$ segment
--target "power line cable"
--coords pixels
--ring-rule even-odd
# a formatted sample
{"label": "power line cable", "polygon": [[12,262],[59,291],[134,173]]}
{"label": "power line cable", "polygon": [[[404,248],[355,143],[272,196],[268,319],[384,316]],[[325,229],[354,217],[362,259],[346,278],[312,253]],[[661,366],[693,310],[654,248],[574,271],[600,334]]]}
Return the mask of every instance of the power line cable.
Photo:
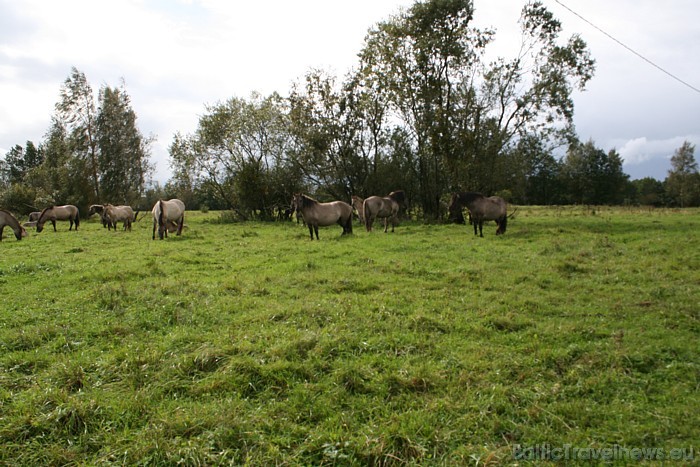
{"label": "power line cable", "polygon": [[667,75],[686,86],[698,93],[700,93],[700,89],[695,87],[648,59],[608,33],[591,22],[558,0],[554,1],[582,20],[594,28],[632,53]]}

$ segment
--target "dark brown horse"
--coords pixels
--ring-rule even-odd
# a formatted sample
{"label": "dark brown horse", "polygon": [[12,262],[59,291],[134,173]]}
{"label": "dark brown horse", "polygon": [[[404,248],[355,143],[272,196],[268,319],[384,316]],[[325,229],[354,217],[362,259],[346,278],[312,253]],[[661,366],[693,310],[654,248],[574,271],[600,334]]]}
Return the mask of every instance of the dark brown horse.
{"label": "dark brown horse", "polygon": [[309,229],[311,239],[312,241],[315,234],[318,241],[318,226],[328,226],[338,223],[343,229],[342,235],[348,234],[352,234],[352,208],[349,204],[342,201],[336,201],[325,203],[321,203],[306,195],[297,192],[293,197],[292,203],[296,210],[301,213],[304,221]]}
{"label": "dark brown horse", "polygon": [[458,193],[453,193],[448,208],[449,213],[453,213],[466,207],[469,211],[472,223],[474,227],[474,234],[477,235],[477,226],[479,231],[479,235],[483,238],[483,222],[490,220],[496,221],[497,225],[496,235],[505,234],[507,225],[507,204],[502,198],[495,196],[487,197],[480,193],[472,192],[462,192]]}
{"label": "dark brown horse", "polygon": [[36,227],[38,232],[42,231],[46,221],[51,221],[55,232],[56,230],[56,220],[68,220],[70,224],[69,230],[72,230],[74,224],[77,232],[80,221],[79,212],[77,207],[73,205],[64,205],[62,206],[50,206],[42,211],[37,221]]}
{"label": "dark brown horse", "polygon": [[21,226],[18,220],[9,212],[4,210],[0,210],[0,242],[2,239],[2,234],[5,226],[9,226],[13,231],[17,240],[21,240],[22,238],[27,236],[27,233],[23,226]]}

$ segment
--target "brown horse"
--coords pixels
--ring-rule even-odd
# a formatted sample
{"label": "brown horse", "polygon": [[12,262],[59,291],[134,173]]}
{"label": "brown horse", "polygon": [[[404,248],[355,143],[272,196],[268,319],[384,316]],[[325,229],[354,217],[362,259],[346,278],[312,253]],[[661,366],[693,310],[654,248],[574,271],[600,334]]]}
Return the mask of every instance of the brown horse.
{"label": "brown horse", "polygon": [[27,233],[23,226],[21,226],[18,220],[9,212],[4,210],[0,210],[0,242],[2,239],[2,234],[5,226],[9,226],[13,231],[17,240],[21,240],[22,238],[27,236]]}
{"label": "brown horse", "polygon": [[104,217],[107,219],[108,229],[113,228],[116,233],[117,227],[117,222],[123,222],[123,229],[131,231],[132,225],[131,225],[135,220],[135,215],[133,209],[129,206],[123,205],[115,206],[108,204],[104,206]]}
{"label": "brown horse", "polygon": [[62,206],[50,206],[42,211],[37,221],[36,227],[38,232],[42,231],[46,221],[51,221],[55,232],[56,230],[56,220],[68,220],[70,224],[69,230],[72,230],[74,223],[76,232],[80,222],[79,211],[77,207],[73,205],[64,205]]}
{"label": "brown horse", "polygon": [[169,231],[172,232],[171,227],[173,223],[177,225],[177,231],[176,235],[181,235],[184,223],[185,205],[180,199],[172,199],[170,200],[160,200],[156,202],[152,210],[154,222],[153,227],[153,234],[152,238],[155,239],[156,228],[158,228],[158,233],[161,240],[166,237]]}
{"label": "brown horse", "polygon": [[105,215],[105,205],[99,204],[94,204],[89,206],[88,217],[90,217],[95,214],[99,213],[101,222],[104,228],[108,227],[108,220]]}
{"label": "brown horse", "polygon": [[474,234],[477,235],[477,226],[479,231],[479,235],[483,238],[483,222],[490,220],[496,221],[497,225],[496,235],[504,234],[506,231],[508,216],[507,215],[507,203],[502,198],[495,196],[487,197],[480,193],[472,192],[461,192],[457,193],[453,193],[447,210],[452,213],[465,207],[469,210],[470,215],[474,229]]}
{"label": "brown horse", "polygon": [[392,223],[392,233],[398,222],[398,215],[400,204],[404,204],[405,200],[405,193],[401,190],[391,192],[387,197],[372,196],[364,200],[363,207],[363,211],[366,230],[371,231],[375,219],[380,218],[384,218],[384,232],[388,232],[388,223],[390,218]]}
{"label": "brown horse", "polygon": [[292,203],[296,210],[301,213],[304,221],[309,229],[311,240],[313,240],[314,232],[318,241],[318,226],[329,226],[337,223],[342,226],[344,232],[340,235],[352,234],[352,208],[349,204],[342,201],[336,201],[325,203],[319,202],[301,193],[294,193]]}
{"label": "brown horse", "polygon": [[363,207],[364,199],[352,194],[351,199],[351,205],[357,212],[361,225],[365,225],[364,211]]}

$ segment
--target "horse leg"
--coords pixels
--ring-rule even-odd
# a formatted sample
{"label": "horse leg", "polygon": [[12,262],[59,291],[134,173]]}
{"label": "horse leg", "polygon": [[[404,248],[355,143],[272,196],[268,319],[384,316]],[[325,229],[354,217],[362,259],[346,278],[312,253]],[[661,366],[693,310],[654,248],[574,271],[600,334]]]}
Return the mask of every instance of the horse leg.
{"label": "horse leg", "polygon": [[480,219],[478,223],[480,236],[481,237],[483,238],[483,219]]}
{"label": "horse leg", "polygon": [[[316,237],[317,240],[319,240],[318,231],[318,224],[315,224],[313,227]],[[313,240],[313,237],[312,238]]]}
{"label": "horse leg", "polygon": [[307,225],[309,229],[310,235],[310,239],[313,240],[313,225],[310,223],[307,224]]}
{"label": "horse leg", "polygon": [[182,231],[184,227],[184,212],[183,214],[179,220],[178,227],[176,235],[179,236],[182,234]]}
{"label": "horse leg", "polygon": [[478,222],[476,219],[472,219],[471,224],[473,225],[474,231],[474,235],[477,236]]}
{"label": "horse leg", "polygon": [[385,217],[384,220],[384,233],[387,233],[388,231],[388,222],[389,218],[387,217]]}
{"label": "horse leg", "polygon": [[55,232],[57,232],[56,225],[56,221],[52,219],[51,221]]}

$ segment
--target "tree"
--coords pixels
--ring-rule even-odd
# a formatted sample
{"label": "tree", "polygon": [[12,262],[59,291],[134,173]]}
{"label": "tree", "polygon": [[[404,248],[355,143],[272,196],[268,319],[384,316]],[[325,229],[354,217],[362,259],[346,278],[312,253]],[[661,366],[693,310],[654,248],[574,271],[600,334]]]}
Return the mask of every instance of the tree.
{"label": "tree", "polygon": [[281,203],[289,203],[288,194],[281,193],[277,187],[270,183],[270,175],[275,168],[283,164],[289,140],[287,117],[283,101],[276,93],[266,98],[253,93],[251,100],[232,98],[223,103],[207,107],[207,113],[201,117],[196,134],[184,137],[179,135],[171,149],[171,160],[173,168],[179,173],[187,173],[189,177],[195,178],[200,191],[208,194],[243,218],[254,216],[270,217],[274,206]]}
{"label": "tree", "polygon": [[68,130],[71,151],[79,160],[73,164],[75,170],[84,170],[84,176],[90,181],[93,201],[101,201],[99,180],[98,142],[97,127],[97,114],[93,92],[85,75],[73,66],[70,77],[66,79],[60,91],[60,100],[56,105],[57,114],[65,123]]}
{"label": "tree", "polygon": [[622,171],[622,160],[620,156],[614,149],[606,154],[602,149],[596,148],[593,140],[583,144],[576,142],[571,145],[563,161],[561,171],[562,181],[568,202],[587,204],[620,204],[624,198],[629,176]]}
{"label": "tree", "polygon": [[673,203],[681,207],[694,206],[700,204],[700,176],[698,172],[698,165],[694,156],[695,146],[686,141],[677,149],[671,159],[671,168],[668,172],[666,183],[668,193],[671,198]]}
{"label": "tree", "polygon": [[26,146],[16,145],[5,155],[5,165],[4,170],[7,183],[13,184],[22,182],[28,171],[38,166],[43,162],[41,153],[36,147],[32,141],[27,141]]}
{"label": "tree", "polygon": [[425,216],[436,217],[440,210],[440,197],[445,185],[445,159],[456,153],[454,142],[454,114],[457,110],[456,103],[457,86],[472,75],[477,56],[489,40],[489,35],[468,27],[473,15],[472,2],[467,0],[433,0],[416,3],[407,11],[379,25],[368,34],[364,47],[360,54],[361,70],[367,83],[379,92],[386,93],[386,101],[390,103],[393,111],[404,123],[412,136],[417,165],[417,173],[420,180],[420,199]]}
{"label": "tree", "polygon": [[574,88],[583,89],[593,74],[594,64],[584,41],[575,35],[562,45],[559,39],[561,25],[540,2],[529,3],[523,10],[521,18],[523,40],[519,54],[511,60],[500,59],[487,66],[482,63],[483,52],[493,38],[493,33],[472,28],[473,6],[469,0],[429,0],[417,3],[407,11],[378,26],[368,34],[365,45],[360,55],[362,71],[370,82],[380,83],[376,88],[386,93],[392,109],[410,131],[417,160],[421,203],[426,214],[433,215],[439,212],[439,199],[445,189],[466,188],[490,192],[508,188],[515,146],[520,139],[529,135],[558,143],[572,135],[573,102],[571,95]]}
{"label": "tree", "polygon": [[666,193],[664,183],[651,177],[646,177],[631,182],[635,191],[635,201],[641,205],[654,206],[660,206],[664,205]]}
{"label": "tree", "polygon": [[153,171],[149,159],[149,140],[143,137],[136,125],[136,114],[131,106],[129,97],[123,88],[112,88],[105,86],[100,90],[99,99],[100,105],[95,125],[98,161],[99,185],[103,199],[120,204],[131,204],[139,199],[145,187],[147,177]]}

